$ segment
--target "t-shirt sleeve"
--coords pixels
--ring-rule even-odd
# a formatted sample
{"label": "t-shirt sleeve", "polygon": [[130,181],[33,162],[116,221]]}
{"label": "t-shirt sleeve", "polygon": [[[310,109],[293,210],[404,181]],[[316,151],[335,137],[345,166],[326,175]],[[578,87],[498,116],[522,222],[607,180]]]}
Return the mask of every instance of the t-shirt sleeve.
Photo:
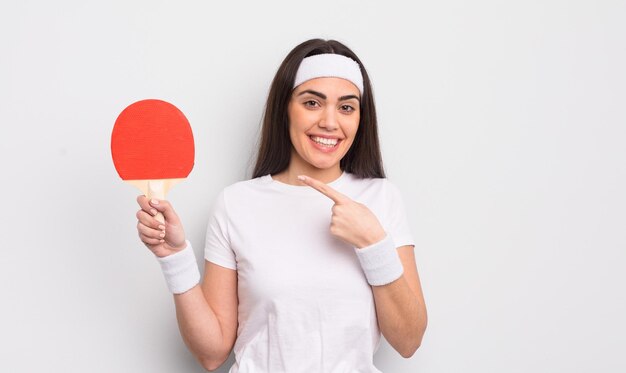
{"label": "t-shirt sleeve", "polygon": [[223,267],[235,270],[237,269],[235,254],[231,247],[228,227],[229,223],[226,209],[225,194],[223,190],[216,199],[211,209],[206,233],[204,255],[206,260]]}
{"label": "t-shirt sleeve", "polygon": [[387,194],[388,222],[387,231],[392,237],[396,247],[399,247],[407,245],[416,245],[412,234],[410,228],[406,213],[404,201],[399,190],[395,185],[388,181],[387,180],[386,196]]}

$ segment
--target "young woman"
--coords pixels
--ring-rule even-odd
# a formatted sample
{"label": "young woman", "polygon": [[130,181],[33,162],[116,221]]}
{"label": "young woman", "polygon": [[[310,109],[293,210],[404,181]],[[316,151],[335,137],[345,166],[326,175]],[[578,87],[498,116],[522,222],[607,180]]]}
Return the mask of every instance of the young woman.
{"label": "young woman", "polygon": [[[138,228],[140,238],[157,257],[174,298],[180,331],[187,346],[206,369],[213,370],[222,365],[234,348],[236,362],[229,372],[380,372],[373,364],[373,355],[378,347],[381,334],[404,357],[411,357],[420,344],[427,324],[427,315],[413,252],[414,244],[398,189],[385,178],[380,155],[375,108],[369,78],[360,60],[348,47],[336,41],[313,39],[300,44],[287,55],[274,78],[267,101],[257,162],[252,179],[236,183],[224,189],[214,203],[207,229],[205,251],[205,274],[202,283],[191,245],[187,240],[180,220],[169,202],[151,200],[139,195]],[[159,210],[166,221],[162,225],[154,217]]]}

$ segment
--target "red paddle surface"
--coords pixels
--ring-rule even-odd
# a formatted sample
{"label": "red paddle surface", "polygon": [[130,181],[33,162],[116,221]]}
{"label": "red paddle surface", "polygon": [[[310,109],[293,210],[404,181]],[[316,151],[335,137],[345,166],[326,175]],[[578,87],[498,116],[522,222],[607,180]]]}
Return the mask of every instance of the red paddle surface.
{"label": "red paddle surface", "polygon": [[153,99],[149,99],[133,103],[121,112],[116,121],[113,130],[111,140],[111,149],[113,161],[117,172],[123,180],[153,180],[187,178],[193,167],[195,150],[192,131],[188,121],[182,112],[173,105],[164,101]]}

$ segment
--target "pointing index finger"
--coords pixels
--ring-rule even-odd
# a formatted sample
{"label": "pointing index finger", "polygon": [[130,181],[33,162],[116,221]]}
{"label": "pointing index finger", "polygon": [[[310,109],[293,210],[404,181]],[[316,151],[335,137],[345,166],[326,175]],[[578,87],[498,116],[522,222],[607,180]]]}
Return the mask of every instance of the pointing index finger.
{"label": "pointing index finger", "polygon": [[349,198],[326,184],[316,179],[303,175],[299,175],[298,177],[301,181],[315,189],[326,196],[332,200],[337,204],[342,203],[349,199]]}

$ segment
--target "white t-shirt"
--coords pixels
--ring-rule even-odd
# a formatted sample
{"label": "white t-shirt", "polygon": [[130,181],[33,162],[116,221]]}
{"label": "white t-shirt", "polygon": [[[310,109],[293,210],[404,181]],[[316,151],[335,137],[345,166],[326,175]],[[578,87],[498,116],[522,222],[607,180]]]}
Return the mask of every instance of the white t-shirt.
{"label": "white t-shirt", "polygon": [[[223,267],[238,271],[238,329],[234,351],[236,361],[229,373],[290,372],[380,372],[373,364],[373,357],[380,340],[373,295],[352,246],[331,235],[329,230],[333,201],[311,187],[289,185],[272,179],[269,174],[262,177],[236,183],[225,188],[219,195],[213,207],[206,236],[205,259]],[[397,247],[414,244],[398,189],[386,179],[360,179],[345,171],[340,177],[328,185],[358,202],[365,204],[376,216]]]}

